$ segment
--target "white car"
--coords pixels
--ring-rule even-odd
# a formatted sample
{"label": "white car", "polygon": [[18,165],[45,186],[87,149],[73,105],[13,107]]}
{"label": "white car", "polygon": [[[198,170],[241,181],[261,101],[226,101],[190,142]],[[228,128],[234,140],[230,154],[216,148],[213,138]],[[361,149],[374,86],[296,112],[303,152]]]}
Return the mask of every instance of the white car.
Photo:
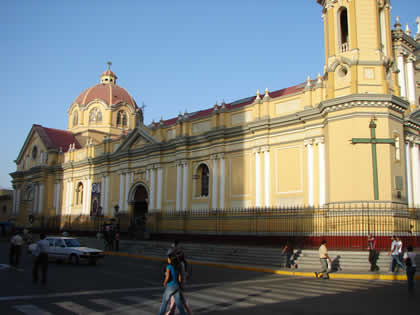
{"label": "white car", "polygon": [[86,247],[82,247],[79,242],[76,238],[68,237],[60,237],[46,237],[46,239],[49,243],[48,257],[57,261],[66,261],[73,264],[78,264],[82,261],[86,261],[90,264],[95,265],[98,260],[104,258],[104,252],[101,250]]}

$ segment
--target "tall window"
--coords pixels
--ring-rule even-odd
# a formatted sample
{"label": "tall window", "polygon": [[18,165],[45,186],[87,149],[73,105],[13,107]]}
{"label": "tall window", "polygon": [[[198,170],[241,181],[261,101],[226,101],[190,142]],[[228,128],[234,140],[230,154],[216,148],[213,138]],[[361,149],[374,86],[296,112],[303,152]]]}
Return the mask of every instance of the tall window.
{"label": "tall window", "polygon": [[78,205],[82,205],[83,203],[83,184],[81,183],[79,183],[76,190],[76,204]]}
{"label": "tall window", "polygon": [[122,110],[117,113],[117,126],[126,127],[127,125],[127,116],[125,112],[125,111]]}
{"label": "tall window", "polygon": [[77,126],[78,124],[78,113],[76,110],[73,115],[73,126]]}
{"label": "tall window", "polygon": [[349,35],[348,18],[347,9],[345,8],[341,8],[339,12],[339,24],[340,30],[339,34],[340,38],[339,39],[340,47],[339,47],[341,52],[344,52],[349,50]]}
{"label": "tall window", "polygon": [[198,170],[198,174],[200,178],[200,186],[198,191],[200,196],[203,197],[204,197],[208,196],[209,192],[209,168],[204,164],[203,164],[199,166]]}

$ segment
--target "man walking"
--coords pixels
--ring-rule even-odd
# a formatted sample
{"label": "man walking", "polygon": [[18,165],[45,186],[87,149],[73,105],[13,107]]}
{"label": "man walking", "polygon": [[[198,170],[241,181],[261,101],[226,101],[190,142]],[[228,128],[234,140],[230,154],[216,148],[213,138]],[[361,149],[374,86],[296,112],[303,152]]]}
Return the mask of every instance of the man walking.
{"label": "man walking", "polygon": [[319,249],[319,254],[321,266],[321,270],[322,269],[320,273],[316,272],[315,273],[316,278],[318,278],[322,276],[323,279],[329,279],[328,270],[328,264],[327,259],[331,264],[331,260],[328,254],[328,251],[326,245],[327,244],[326,240],[322,240],[321,245]]}
{"label": "man walking", "polygon": [[372,233],[370,233],[368,239],[369,258],[369,262],[371,266],[370,269],[371,272],[380,270],[379,269],[379,268],[376,264],[378,256],[377,257],[376,246],[376,239]]}
{"label": "man walking", "polygon": [[391,256],[389,271],[391,273],[393,272],[394,262],[397,264],[405,271],[405,267],[402,263],[399,256],[399,245],[397,241],[395,236],[392,236],[391,241],[392,239],[391,247],[390,251],[388,255]]}
{"label": "man walking", "polygon": [[23,244],[23,239],[20,235],[18,231],[16,231],[14,236],[11,238],[10,245],[10,266],[17,268],[20,262],[21,248]]}
{"label": "man walking", "polygon": [[41,266],[42,274],[42,285],[46,285],[47,276],[48,262],[48,255],[49,243],[45,238],[45,234],[41,232],[40,237],[40,241],[37,242],[37,246],[35,252],[33,253],[35,257],[34,261],[33,270],[32,275],[33,273],[33,283],[37,283],[38,281],[38,271]]}

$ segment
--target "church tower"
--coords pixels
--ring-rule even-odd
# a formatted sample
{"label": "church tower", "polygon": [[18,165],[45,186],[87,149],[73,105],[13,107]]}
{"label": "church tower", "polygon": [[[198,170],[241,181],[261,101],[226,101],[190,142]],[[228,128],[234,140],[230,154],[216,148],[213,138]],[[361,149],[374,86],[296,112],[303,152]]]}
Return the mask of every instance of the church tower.
{"label": "church tower", "polygon": [[323,8],[325,43],[325,78],[327,82],[327,98],[330,99],[351,94],[393,94],[400,95],[397,78],[397,68],[393,57],[390,18],[390,0],[316,0]]}

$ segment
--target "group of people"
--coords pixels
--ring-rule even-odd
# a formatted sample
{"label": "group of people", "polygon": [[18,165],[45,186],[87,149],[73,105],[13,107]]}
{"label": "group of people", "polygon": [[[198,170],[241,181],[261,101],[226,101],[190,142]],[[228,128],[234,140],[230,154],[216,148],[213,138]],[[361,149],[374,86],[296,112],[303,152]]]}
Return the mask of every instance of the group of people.
{"label": "group of people", "polygon": [[[48,260],[48,250],[49,244],[47,240],[45,240],[45,234],[41,232],[39,241],[34,243],[28,243],[30,251],[33,256],[33,261],[32,276],[33,284],[38,282],[40,268],[42,272],[41,280],[41,284],[45,285],[47,280]],[[25,243],[26,237],[21,235],[21,233],[19,230],[15,230],[10,240],[9,253],[9,263],[11,268],[19,269],[18,268],[20,264],[20,259],[22,251],[22,248]]]}
{"label": "group of people", "polygon": [[107,250],[113,251],[115,248],[115,251],[119,251],[119,244],[120,238],[119,225],[108,224],[104,224],[103,227],[103,234],[105,245],[104,243],[104,248]]}

